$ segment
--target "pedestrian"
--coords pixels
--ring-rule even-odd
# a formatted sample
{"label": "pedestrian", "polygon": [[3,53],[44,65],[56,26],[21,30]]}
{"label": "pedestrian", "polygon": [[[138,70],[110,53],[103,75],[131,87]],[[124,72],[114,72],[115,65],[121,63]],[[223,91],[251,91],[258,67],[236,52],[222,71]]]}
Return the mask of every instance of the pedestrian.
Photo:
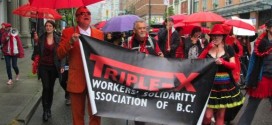
{"label": "pedestrian", "polygon": [[[12,76],[11,66],[12,66],[16,74],[16,79],[14,80],[18,81],[19,79],[19,69],[17,65],[17,58],[23,58],[24,56],[24,51],[20,37],[18,35],[18,31],[17,33],[15,29],[10,28],[13,26],[11,24],[7,23],[5,23],[5,31],[2,35],[1,40],[2,48],[2,52],[4,56],[6,65],[6,69],[8,77],[8,81],[7,84],[10,85],[13,83]],[[14,30],[15,32],[13,32]]]}
{"label": "pedestrian", "polygon": [[266,32],[262,33],[257,39],[254,48],[253,52],[250,58],[248,70],[246,79],[247,93],[249,96],[248,100],[248,104],[246,105],[245,110],[238,123],[238,125],[250,125],[253,119],[259,105],[262,100],[269,97],[271,102],[272,94],[272,69],[271,71],[272,65],[272,34],[272,18],[265,23],[266,28]]}
{"label": "pedestrian", "polygon": [[71,103],[69,93],[67,90],[67,86],[68,74],[69,69],[68,56],[63,59],[62,60],[60,72],[61,74],[61,79],[60,84],[63,89],[65,92],[65,103],[66,105],[70,105]]}
{"label": "pedestrian", "polygon": [[94,28],[90,27],[91,21],[91,12],[84,6],[78,8],[75,14],[77,23],[77,26],[64,29],[62,33],[62,37],[60,45],[58,48],[57,52],[60,59],[67,57],[65,56],[69,56],[68,60],[69,64],[69,72],[68,76],[67,91],[68,91],[70,95],[72,112],[73,122],[74,125],[84,125],[84,119],[86,100],[87,98],[88,102],[87,102],[89,117],[89,125],[100,125],[100,117],[93,115],[92,114],[91,107],[89,99],[87,86],[86,79],[84,73],[82,58],[80,51],[79,44],[79,38],[80,34],[83,34],[97,39],[104,40],[104,37],[103,32]]}
{"label": "pedestrian", "polygon": [[37,56],[39,57],[38,68],[38,77],[41,78],[42,84],[42,96],[43,116],[43,120],[46,121],[51,117],[51,109],[53,101],[54,87],[55,81],[60,75],[60,70],[61,62],[57,57],[57,55],[56,50],[58,46],[60,41],[60,37],[53,31],[56,27],[55,21],[49,20],[45,22],[45,31],[38,39],[38,37],[37,33],[34,34],[34,38],[35,42],[34,49],[32,56],[32,60],[34,61]]}
{"label": "pedestrian", "polygon": [[180,41],[178,46],[176,50],[176,55],[175,53],[176,56],[174,57],[184,59],[184,43],[185,39],[183,31],[185,30],[181,27],[177,27],[176,30],[179,34],[180,38]]}
{"label": "pedestrian", "polygon": [[170,17],[169,17],[165,19],[164,24],[164,28],[161,28],[158,33],[158,44],[160,48],[164,55],[164,57],[171,58],[175,58],[176,56],[176,50],[178,47],[180,43],[180,38],[179,34],[175,29],[173,26],[174,26],[174,20]]}
{"label": "pedestrian", "polygon": [[[2,36],[5,31],[5,23],[3,23],[1,24],[0,35],[0,50],[2,50],[2,44],[1,40]],[[4,59],[4,55],[3,55],[2,51],[0,51],[1,54],[0,55],[2,61]]]}
{"label": "pedestrian", "polygon": [[[123,47],[133,50],[148,54],[150,54],[163,57],[163,54],[160,49],[156,40],[148,35],[147,29],[147,25],[145,21],[142,19],[138,19],[140,20],[135,21],[133,30],[134,34],[130,37],[125,42]],[[143,122],[135,121],[135,125],[145,125],[145,123]]]}
{"label": "pedestrian", "polygon": [[195,26],[192,30],[192,31],[189,36],[190,37],[187,37],[184,41],[184,58],[189,59],[194,59],[198,58],[199,54],[201,53],[203,49],[202,47],[201,40],[200,38],[202,33],[201,32],[201,27],[197,26]]}
{"label": "pedestrian", "polygon": [[31,34],[30,32],[31,36],[31,41],[32,49],[34,49],[34,33],[36,32],[35,28],[31,28]]}
{"label": "pedestrian", "polygon": [[234,51],[233,48],[225,44],[225,38],[227,34],[224,30],[222,25],[220,24],[215,24],[211,31],[210,35],[213,37],[212,41],[205,49],[200,55],[199,58],[214,58],[215,62],[218,66],[218,68],[215,76],[208,103],[202,124],[205,125],[210,125],[211,123],[211,119],[215,112],[215,125],[224,125],[224,120],[226,108],[231,108],[236,107],[242,105],[245,99],[242,94],[238,87],[235,84],[231,71],[235,69],[236,64],[235,63]]}

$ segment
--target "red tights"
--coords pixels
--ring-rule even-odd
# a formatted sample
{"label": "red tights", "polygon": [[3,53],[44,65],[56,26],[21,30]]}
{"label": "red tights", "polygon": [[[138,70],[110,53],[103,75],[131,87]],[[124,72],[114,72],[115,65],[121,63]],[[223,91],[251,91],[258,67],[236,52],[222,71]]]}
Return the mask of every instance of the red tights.
{"label": "red tights", "polygon": [[[217,109],[215,113],[216,113],[215,116],[215,125],[224,125],[224,118],[225,112],[225,108],[223,109]],[[210,125],[211,123],[211,118],[213,117],[214,113],[214,109],[208,108],[207,107],[203,121],[203,123],[201,124],[206,125]]]}

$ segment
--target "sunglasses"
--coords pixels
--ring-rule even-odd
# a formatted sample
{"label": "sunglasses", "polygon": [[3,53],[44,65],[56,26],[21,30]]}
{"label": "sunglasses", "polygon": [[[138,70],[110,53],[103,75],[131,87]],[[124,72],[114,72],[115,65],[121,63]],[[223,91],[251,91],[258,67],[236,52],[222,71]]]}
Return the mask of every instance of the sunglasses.
{"label": "sunglasses", "polygon": [[89,12],[80,12],[76,15],[79,16],[88,15],[88,16],[92,14]]}

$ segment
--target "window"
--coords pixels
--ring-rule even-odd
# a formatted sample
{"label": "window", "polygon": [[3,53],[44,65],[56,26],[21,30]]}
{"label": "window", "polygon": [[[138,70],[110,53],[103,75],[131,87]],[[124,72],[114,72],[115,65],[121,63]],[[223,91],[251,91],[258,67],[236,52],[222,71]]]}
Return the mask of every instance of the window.
{"label": "window", "polygon": [[212,3],[214,9],[218,7],[219,3],[218,5],[218,0],[213,0]]}
{"label": "window", "polygon": [[207,0],[203,0],[202,3],[202,9],[204,12],[207,8]]}
{"label": "window", "polygon": [[199,11],[199,0],[194,0],[194,5],[193,3],[194,6],[193,11],[194,13]]}
{"label": "window", "polygon": [[232,0],[225,0],[225,5],[231,5],[232,4]]}
{"label": "window", "polygon": [[244,2],[249,1],[251,0],[240,0],[240,2]]}

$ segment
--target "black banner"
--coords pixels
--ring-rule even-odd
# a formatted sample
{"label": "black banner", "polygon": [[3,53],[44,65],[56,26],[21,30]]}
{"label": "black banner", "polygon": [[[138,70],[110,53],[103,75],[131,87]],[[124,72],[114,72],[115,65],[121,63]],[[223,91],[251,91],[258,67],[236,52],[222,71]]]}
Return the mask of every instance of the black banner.
{"label": "black banner", "polygon": [[99,116],[106,117],[127,119],[132,120],[174,125],[196,125],[200,117],[202,110],[205,109],[205,105],[211,89],[216,70],[216,66],[213,59],[188,59],[184,60],[178,59],[170,59],[146,54],[130,50],[105,42],[101,41],[82,35],[80,38],[82,44],[81,49],[85,71],[86,79],[88,86],[93,113]]}

